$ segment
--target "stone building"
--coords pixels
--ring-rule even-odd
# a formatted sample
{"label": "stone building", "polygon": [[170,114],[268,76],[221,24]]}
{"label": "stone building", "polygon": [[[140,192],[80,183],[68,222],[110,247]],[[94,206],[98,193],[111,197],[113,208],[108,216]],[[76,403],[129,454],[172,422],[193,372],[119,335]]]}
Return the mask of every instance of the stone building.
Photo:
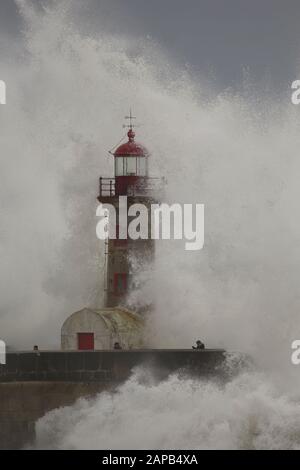
{"label": "stone building", "polygon": [[61,346],[63,350],[110,350],[114,348],[114,345],[117,341],[123,349],[128,349],[141,348],[142,345],[143,325],[142,317],[124,308],[116,307],[112,308],[96,309],[84,308],[74,313],[65,320],[61,330]]}

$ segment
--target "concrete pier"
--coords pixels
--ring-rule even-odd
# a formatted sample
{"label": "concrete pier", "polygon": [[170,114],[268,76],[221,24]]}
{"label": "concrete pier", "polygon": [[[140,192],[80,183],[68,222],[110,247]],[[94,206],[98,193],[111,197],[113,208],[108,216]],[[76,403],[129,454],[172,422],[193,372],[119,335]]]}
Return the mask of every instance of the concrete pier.
{"label": "concrete pier", "polygon": [[126,380],[136,365],[151,369],[158,379],[164,379],[171,373],[179,370],[190,375],[202,377],[217,376],[223,376],[222,365],[225,360],[225,350],[129,350],[113,351],[55,351],[19,352],[7,353],[7,365],[0,365],[0,449],[21,448],[34,438],[34,425],[35,421],[49,411],[58,407],[70,405],[75,402],[77,398],[92,396],[104,390],[112,389]]}

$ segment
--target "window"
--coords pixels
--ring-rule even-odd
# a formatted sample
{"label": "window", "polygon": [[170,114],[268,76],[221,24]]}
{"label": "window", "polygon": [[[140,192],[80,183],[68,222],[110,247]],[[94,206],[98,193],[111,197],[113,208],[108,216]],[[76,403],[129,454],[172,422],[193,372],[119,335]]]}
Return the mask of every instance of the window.
{"label": "window", "polygon": [[127,290],[127,273],[115,273],[114,276],[114,292],[116,295],[120,295],[124,294]]}
{"label": "window", "polygon": [[140,176],[146,176],[147,172],[146,165],[146,157],[138,157],[138,170],[137,174]]}
{"label": "window", "polygon": [[147,157],[135,157],[115,157],[115,176],[147,176]]}
{"label": "window", "polygon": [[136,175],[137,173],[137,158],[135,157],[126,157],[125,162],[126,160],[126,175]]}
{"label": "window", "polygon": [[123,176],[124,174],[124,158],[122,157],[115,157],[115,176]]}
{"label": "window", "polygon": [[147,158],[143,156],[125,156],[123,157],[115,157],[115,176],[146,176],[147,172]]}

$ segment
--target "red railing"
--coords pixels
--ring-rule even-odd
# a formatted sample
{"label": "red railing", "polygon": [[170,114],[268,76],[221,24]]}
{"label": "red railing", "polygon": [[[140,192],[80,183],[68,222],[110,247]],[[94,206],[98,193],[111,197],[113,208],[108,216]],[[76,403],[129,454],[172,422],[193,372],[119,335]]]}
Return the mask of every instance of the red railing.
{"label": "red railing", "polygon": [[162,190],[165,184],[165,179],[156,177],[140,177],[136,178],[133,182],[126,182],[125,186],[122,181],[118,180],[117,182],[115,178],[99,177],[99,197],[112,197],[116,195],[140,196],[158,193]]}

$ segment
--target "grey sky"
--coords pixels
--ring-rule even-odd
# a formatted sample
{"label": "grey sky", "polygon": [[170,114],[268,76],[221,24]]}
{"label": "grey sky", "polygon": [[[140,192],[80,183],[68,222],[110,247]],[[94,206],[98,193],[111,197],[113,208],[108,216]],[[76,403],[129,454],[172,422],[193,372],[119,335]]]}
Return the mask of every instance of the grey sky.
{"label": "grey sky", "polygon": [[[188,64],[195,73],[214,75],[219,87],[237,86],[241,80],[243,68],[248,66],[253,80],[259,82],[267,76],[270,85],[284,89],[295,77],[299,59],[300,41],[300,0],[150,0],[91,0],[81,3],[85,6],[82,14],[87,26],[91,31],[99,29],[99,16],[105,17],[105,27],[109,32],[125,34],[138,38],[148,35],[164,49],[170,57],[181,65]],[[21,26],[13,0],[0,0],[0,32],[10,38],[17,37]]]}

